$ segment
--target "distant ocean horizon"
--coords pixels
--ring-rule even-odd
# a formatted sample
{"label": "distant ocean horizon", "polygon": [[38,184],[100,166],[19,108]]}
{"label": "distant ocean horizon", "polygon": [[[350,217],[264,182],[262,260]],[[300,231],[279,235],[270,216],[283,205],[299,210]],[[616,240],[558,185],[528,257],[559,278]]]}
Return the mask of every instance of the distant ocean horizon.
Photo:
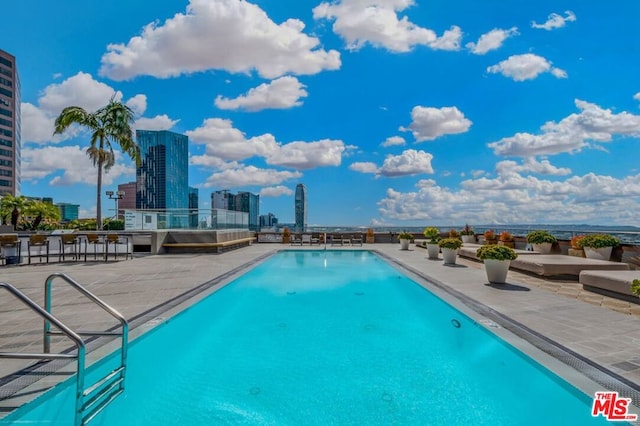
{"label": "distant ocean horizon", "polygon": [[[514,225],[498,225],[494,224],[470,225],[476,234],[481,234],[490,229],[498,233],[505,231],[510,232],[513,236],[523,237],[533,230],[546,230],[560,240],[568,240],[577,235],[600,233],[604,233],[612,235],[616,237],[624,244],[640,245],[640,227],[632,226],[612,226],[579,224],[581,225],[536,224]],[[373,229],[375,233],[388,232],[396,233],[404,231],[414,233],[423,233],[425,226],[328,226],[312,225],[307,227],[307,230],[313,232],[365,232],[369,228]],[[457,225],[435,226],[443,233],[453,229],[459,231],[465,226],[463,225]]]}

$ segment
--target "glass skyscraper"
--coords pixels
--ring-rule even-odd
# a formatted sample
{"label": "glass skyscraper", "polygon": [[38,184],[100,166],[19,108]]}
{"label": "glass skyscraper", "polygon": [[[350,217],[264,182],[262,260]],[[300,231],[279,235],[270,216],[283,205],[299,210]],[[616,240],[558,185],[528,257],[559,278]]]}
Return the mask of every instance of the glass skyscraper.
{"label": "glass skyscraper", "polygon": [[295,197],[295,227],[294,232],[305,232],[307,225],[307,193],[306,188],[303,183],[296,186]]}
{"label": "glass skyscraper", "polygon": [[188,165],[188,137],[183,135],[168,131],[136,130],[137,143],[140,147],[141,163],[136,172],[137,183],[136,188],[136,209],[165,210],[168,215],[167,226],[172,227],[188,227],[186,216],[189,206]]}
{"label": "glass skyscraper", "polygon": [[259,231],[259,195],[254,194],[247,192],[238,192],[238,194],[234,196],[234,210],[248,213],[249,229],[255,231]]}

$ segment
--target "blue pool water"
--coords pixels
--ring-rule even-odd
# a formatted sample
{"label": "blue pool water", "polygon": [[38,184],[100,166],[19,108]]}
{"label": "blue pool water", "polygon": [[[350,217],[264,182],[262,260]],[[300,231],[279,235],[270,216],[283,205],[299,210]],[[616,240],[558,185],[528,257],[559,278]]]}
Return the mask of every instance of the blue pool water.
{"label": "blue pool water", "polygon": [[[193,425],[226,424],[304,425],[572,425],[607,424],[603,419],[590,416],[591,399],[406,277],[372,253],[360,251],[310,252],[281,252],[207,298],[135,341],[130,348],[125,392],[91,425]],[[72,425],[74,382],[67,383],[0,422]],[[98,368],[107,369],[112,361],[106,360]]]}

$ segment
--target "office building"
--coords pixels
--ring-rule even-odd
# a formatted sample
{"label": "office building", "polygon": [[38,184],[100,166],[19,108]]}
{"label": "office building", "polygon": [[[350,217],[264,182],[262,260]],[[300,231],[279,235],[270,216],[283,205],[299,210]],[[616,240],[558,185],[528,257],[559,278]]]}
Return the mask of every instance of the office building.
{"label": "office building", "polygon": [[66,222],[79,219],[79,205],[75,204],[65,203],[56,203],[55,206],[59,209],[60,217],[62,222]]}
{"label": "office building", "polygon": [[118,200],[118,219],[124,219],[124,210],[136,210],[136,182],[130,182],[123,184],[119,184],[117,188],[118,192],[122,193],[122,198]]}
{"label": "office building", "polygon": [[211,208],[215,209],[234,210],[234,195],[228,190],[220,190],[211,193]]}
{"label": "office building", "polygon": [[15,57],[0,49],[0,195],[9,194],[16,196],[20,195],[21,136],[21,105],[20,82]]}
{"label": "office building", "polygon": [[189,211],[189,227],[193,229],[198,229],[198,221],[199,193],[198,189],[193,187],[189,187],[189,201],[188,205]]}
{"label": "office building", "polygon": [[238,192],[238,194],[234,196],[234,206],[233,210],[236,211],[248,213],[248,220],[249,230],[255,231],[259,231],[259,224],[258,220],[259,212],[259,195],[254,194],[247,192]]}
{"label": "office building", "polygon": [[136,171],[136,208],[163,211],[166,215],[166,225],[171,228],[183,228],[188,227],[189,188],[188,183],[188,140],[187,136],[168,131],[136,130],[137,143],[140,148],[141,164]]}
{"label": "office building", "polygon": [[277,227],[278,223],[277,217],[271,212],[266,215],[260,215],[259,218],[259,225],[261,229],[268,228],[273,228]]}
{"label": "office building", "polygon": [[295,191],[294,212],[295,225],[294,230],[296,232],[305,232],[307,225],[307,194],[306,187],[302,184],[298,184]]}

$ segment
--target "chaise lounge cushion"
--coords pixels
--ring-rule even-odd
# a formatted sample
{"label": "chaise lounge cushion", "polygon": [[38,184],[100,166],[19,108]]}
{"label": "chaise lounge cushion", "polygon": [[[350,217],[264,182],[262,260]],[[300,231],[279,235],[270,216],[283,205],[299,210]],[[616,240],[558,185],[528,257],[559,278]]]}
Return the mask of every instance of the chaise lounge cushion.
{"label": "chaise lounge cushion", "polygon": [[581,271],[579,278],[579,282],[585,287],[592,287],[626,295],[637,297],[631,292],[630,288],[631,284],[634,279],[640,279],[640,271],[598,271],[590,270],[588,271]]}

